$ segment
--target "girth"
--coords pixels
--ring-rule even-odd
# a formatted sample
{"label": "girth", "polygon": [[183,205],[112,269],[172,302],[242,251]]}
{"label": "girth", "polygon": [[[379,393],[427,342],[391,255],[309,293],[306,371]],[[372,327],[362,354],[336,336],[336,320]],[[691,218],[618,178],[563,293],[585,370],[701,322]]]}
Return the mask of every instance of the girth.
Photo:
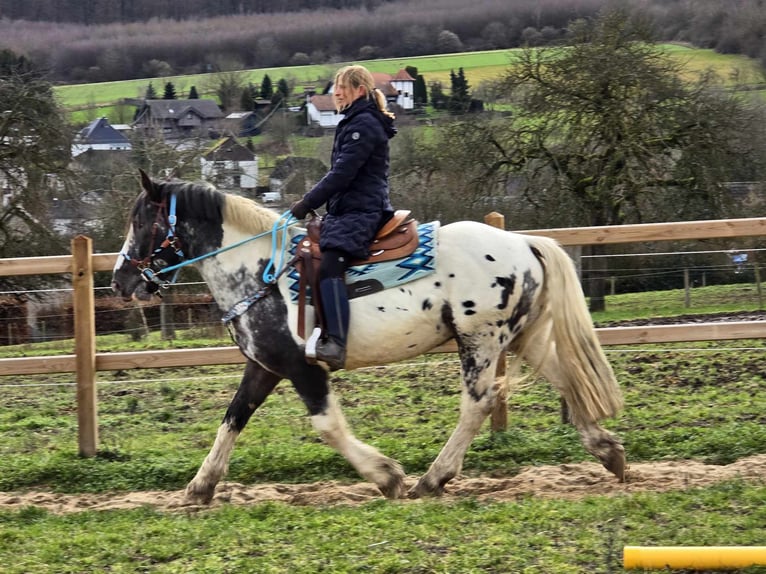
{"label": "girth", "polygon": [[[313,303],[316,320],[319,325],[324,326],[319,289],[319,271],[322,255],[319,245],[322,221],[321,217],[312,217],[306,225],[307,234],[298,245],[293,263],[299,273],[298,318],[298,335],[305,339],[305,309],[308,290],[309,286],[313,295]],[[368,258],[351,261],[352,266],[371,264],[402,258],[411,254],[417,249],[419,241],[416,220],[410,217],[410,210],[397,210],[392,217],[378,232],[369,247],[370,254]]]}

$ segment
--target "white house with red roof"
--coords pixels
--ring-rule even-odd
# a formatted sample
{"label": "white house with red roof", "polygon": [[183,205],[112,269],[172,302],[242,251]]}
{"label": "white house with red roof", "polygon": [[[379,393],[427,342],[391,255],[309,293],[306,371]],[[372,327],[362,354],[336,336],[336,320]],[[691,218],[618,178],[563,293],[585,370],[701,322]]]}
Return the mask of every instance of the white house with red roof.
{"label": "white house with red roof", "polygon": [[[377,88],[383,92],[389,104],[395,104],[406,111],[414,109],[414,99],[413,95],[415,80],[402,68],[394,75],[378,72],[372,73]],[[327,94],[317,95],[311,91],[307,92],[307,119],[309,125],[318,125],[324,128],[335,128],[343,118],[343,114],[336,113],[335,106],[332,97],[333,89],[331,85]]]}

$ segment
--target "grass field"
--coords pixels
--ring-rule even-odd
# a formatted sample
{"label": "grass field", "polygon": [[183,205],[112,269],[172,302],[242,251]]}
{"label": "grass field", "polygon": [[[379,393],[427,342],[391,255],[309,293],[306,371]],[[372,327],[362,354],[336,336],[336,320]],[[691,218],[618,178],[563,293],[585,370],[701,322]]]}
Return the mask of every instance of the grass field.
{"label": "grass field", "polygon": [[[61,86],[54,88],[63,107],[73,110],[85,107],[92,108],[88,111],[73,112],[73,117],[77,122],[105,115],[114,123],[126,123],[126,111],[115,106],[122,98],[141,98],[145,93],[150,81],[160,96],[166,82],[171,81],[179,94],[186,94],[192,85],[203,95],[211,96],[214,91],[215,74],[195,75]],[[407,66],[415,66],[425,78],[426,84],[437,81],[450,88],[450,72],[463,68],[469,84],[474,88],[484,81],[498,79],[513,62],[515,50],[496,50],[477,52],[374,60],[360,62],[373,71],[393,73]],[[741,81],[752,84],[761,84],[765,81],[763,71],[756,61],[737,55],[723,55],[710,50],[670,44],[662,47],[683,63],[691,77],[708,69],[714,69],[724,84],[731,84],[737,75]],[[304,85],[329,81],[340,64],[257,69],[238,72],[244,84],[251,82],[258,86],[267,73],[274,83],[283,78],[296,84],[296,93],[301,93]]]}
{"label": "grass field", "polygon": [[[526,496],[502,501],[467,496],[449,501],[392,502],[379,499],[357,505],[299,506],[275,502],[223,506],[208,511],[159,511],[150,507],[58,515],[34,506],[0,512],[0,571],[11,573],[46,572],[212,572],[533,573],[620,573],[622,545],[762,545],[766,511],[766,482],[734,478],[711,486],[617,495],[566,498]],[[0,377],[4,399],[0,404],[0,492],[104,493],[182,488],[193,475],[209,447],[226,406],[238,383],[239,366],[100,373],[99,391],[100,455],[86,460],[76,455],[76,419],[72,375]],[[606,425],[623,438],[630,463],[691,459],[719,465],[766,452],[766,340],[608,348],[608,353],[625,396],[625,411]],[[433,355],[416,362],[334,374],[333,384],[356,436],[401,461],[409,475],[422,475],[455,424],[459,399],[458,360],[452,355]],[[330,480],[351,484],[361,481],[344,459],[319,441],[290,385],[282,385],[257,413],[235,447],[227,480],[243,483],[313,483]],[[509,397],[509,430],[492,434],[485,426],[468,451],[463,471],[467,477],[512,477],[524,467],[591,461],[573,428],[560,422],[558,397],[543,380],[533,379]],[[659,301],[667,313],[729,308],[753,309],[754,290],[739,286],[694,289],[692,310],[684,309],[681,291],[609,296],[606,304],[623,319],[652,317]],[[127,350],[125,335],[99,341],[100,350]],[[5,356],[34,352],[34,348],[0,349]],[[67,341],[44,348],[67,352]],[[183,340],[174,345],[198,345],[206,341]],[[766,568],[753,567],[739,572],[764,573]],[[156,337],[144,347],[162,345]]]}

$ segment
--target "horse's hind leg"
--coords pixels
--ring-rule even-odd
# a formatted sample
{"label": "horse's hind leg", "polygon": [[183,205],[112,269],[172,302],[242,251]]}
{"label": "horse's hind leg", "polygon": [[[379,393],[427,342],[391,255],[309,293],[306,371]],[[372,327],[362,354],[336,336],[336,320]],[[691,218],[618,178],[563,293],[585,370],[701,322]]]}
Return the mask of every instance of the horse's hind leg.
{"label": "horse's hind leg", "polygon": [[585,449],[601,461],[604,467],[615,475],[620,482],[624,482],[626,466],[625,450],[619,438],[602,427],[597,420],[584,406],[588,400],[594,398],[597,393],[587,391],[570,376],[572,369],[565,370],[554,348],[546,349],[546,344],[532,349],[527,349],[524,358],[559,391],[567,406],[567,410],[570,421],[577,429],[581,437],[581,441]]}
{"label": "horse's hind leg", "polygon": [[207,504],[213,497],[216,485],[227,472],[229,459],[235,441],[256,409],[262,404],[275,387],[281,378],[252,361],[248,361],[239,387],[230,405],[218,430],[214,444],[195,476],[186,488],[186,497],[189,502]]}
{"label": "horse's hind leg", "polygon": [[474,351],[468,351],[461,345],[460,353],[463,382],[459,422],[449,439],[427,471],[409,493],[411,498],[429,495],[441,495],[446,483],[460,473],[465,454],[473,439],[480,429],[483,422],[492,410],[496,399],[500,384],[495,381],[495,372],[500,351],[478,354]]}

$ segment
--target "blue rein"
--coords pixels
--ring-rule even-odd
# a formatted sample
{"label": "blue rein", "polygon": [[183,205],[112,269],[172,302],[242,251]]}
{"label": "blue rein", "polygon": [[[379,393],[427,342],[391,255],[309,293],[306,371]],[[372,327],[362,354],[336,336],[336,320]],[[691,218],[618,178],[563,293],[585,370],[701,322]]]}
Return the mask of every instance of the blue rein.
{"label": "blue rein", "polygon": [[[275,222],[271,230],[247,238],[231,245],[191,259],[184,259],[184,253],[180,248],[176,248],[176,254],[183,259],[180,263],[166,267],[160,270],[153,270],[149,267],[142,269],[141,273],[146,281],[157,285],[163,288],[167,288],[176,281],[180,269],[186,266],[191,265],[207,258],[215,256],[255,240],[271,234],[272,238],[271,256],[263,274],[264,281],[268,284],[274,284],[283,271],[285,266],[284,257],[287,250],[288,228],[298,223],[288,209]],[[170,199],[168,218],[168,230],[166,240],[171,245],[175,245],[176,238],[175,227],[177,222],[176,209],[177,200],[176,194],[172,193]],[[163,280],[158,276],[171,272],[175,272],[171,280]],[[278,247],[277,235],[280,230],[282,231],[282,248]],[[120,253],[125,259],[130,260],[125,253]],[[274,266],[274,261],[278,258],[278,263]]]}

